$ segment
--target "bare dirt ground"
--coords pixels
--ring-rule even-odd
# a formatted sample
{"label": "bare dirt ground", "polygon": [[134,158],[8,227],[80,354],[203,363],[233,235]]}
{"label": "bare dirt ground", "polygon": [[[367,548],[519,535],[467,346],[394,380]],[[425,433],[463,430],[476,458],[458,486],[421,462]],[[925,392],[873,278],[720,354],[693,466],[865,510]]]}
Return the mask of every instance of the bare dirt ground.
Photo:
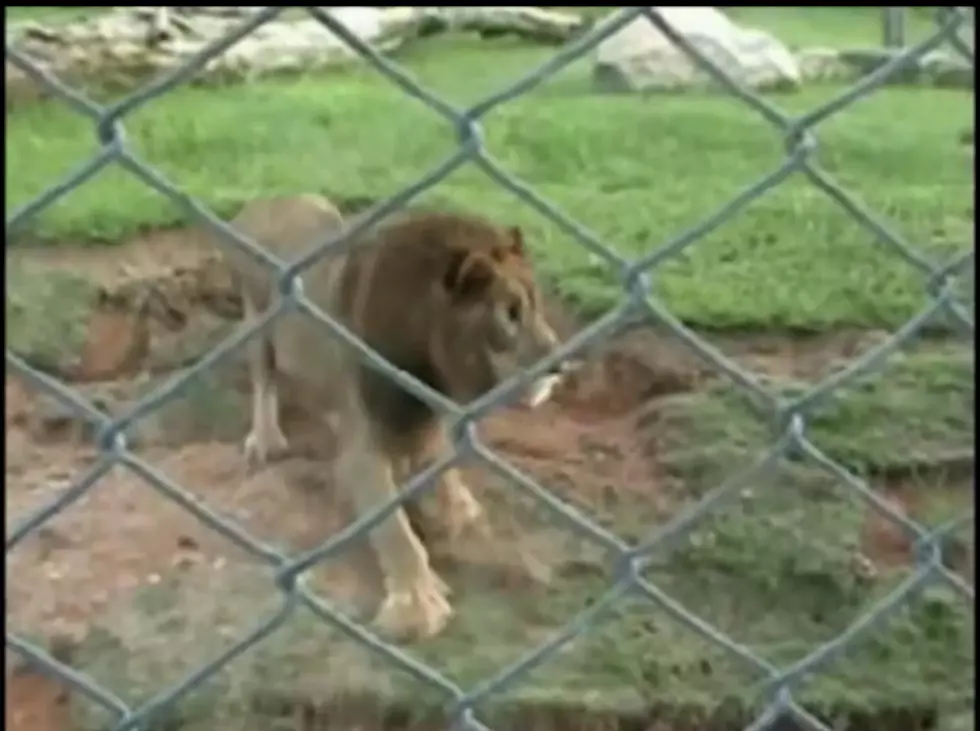
{"label": "bare dirt ground", "polygon": [[[7,619],[10,626],[68,638],[78,637],[108,605],[190,568],[219,573],[247,554],[129,471],[117,466],[92,489],[24,540],[7,557]],[[533,412],[504,412],[484,424],[484,440],[518,467],[600,514],[627,497],[623,491],[637,491],[666,514],[672,506],[655,458],[658,434],[637,429],[636,411],[645,401],[666,394],[696,389],[711,378],[710,371],[677,346],[645,330],[622,335],[584,368],[550,403]],[[207,384],[192,398],[137,426],[137,453],[213,510],[243,526],[253,537],[295,552],[318,545],[350,519],[349,509],[333,497],[329,483],[329,445],[316,421],[316,409],[288,394],[285,427],[297,446],[296,456],[253,475],[244,471],[239,444],[244,432],[244,378],[238,363],[224,366],[216,378],[234,384],[230,400],[206,399]],[[135,297],[105,298],[104,306],[88,319],[84,346],[64,371],[86,395],[97,397],[110,408],[146,390],[148,373],[180,365],[173,342],[205,342],[224,325],[198,306],[203,299],[195,284],[204,252],[196,233],[163,232],[123,248],[74,250],[32,253],[32,265],[82,274],[107,288],[122,291],[133,282],[159,281],[163,296],[140,313],[127,306]],[[7,530],[56,499],[97,458],[85,431],[24,382],[8,373],[5,381],[6,481]],[[779,375],[814,376],[865,348],[877,335],[856,333],[804,340],[756,337],[722,342],[723,349],[749,367]],[[7,731],[64,731],[70,727],[64,689],[7,657]],[[361,611],[369,612],[376,597],[377,575],[370,555],[362,546],[344,561],[317,570],[315,582]],[[501,580],[525,581],[522,559],[525,547],[556,571],[567,550],[547,546],[547,536],[526,540],[516,551],[475,547],[471,553]],[[478,494],[494,488],[479,470],[468,475]],[[496,516],[498,530],[519,535],[511,518]],[[577,325],[573,318],[555,310],[566,332]],[[454,547],[439,560],[453,562],[458,547]]]}

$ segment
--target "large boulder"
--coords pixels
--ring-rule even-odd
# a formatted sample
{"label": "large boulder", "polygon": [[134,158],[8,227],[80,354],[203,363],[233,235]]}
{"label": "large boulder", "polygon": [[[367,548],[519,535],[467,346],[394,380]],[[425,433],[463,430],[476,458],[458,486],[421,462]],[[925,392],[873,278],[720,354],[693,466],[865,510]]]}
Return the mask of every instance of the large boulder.
{"label": "large boulder", "polygon": [[[797,88],[801,81],[800,69],[791,51],[774,37],[762,31],[740,27],[714,7],[657,7],[663,17],[682,36],[707,57],[748,87],[761,90],[788,90]],[[632,91],[671,90],[716,86],[715,82],[704,72],[688,54],[676,46],[645,17],[639,17],[598,45],[593,72],[594,86],[601,91]]]}

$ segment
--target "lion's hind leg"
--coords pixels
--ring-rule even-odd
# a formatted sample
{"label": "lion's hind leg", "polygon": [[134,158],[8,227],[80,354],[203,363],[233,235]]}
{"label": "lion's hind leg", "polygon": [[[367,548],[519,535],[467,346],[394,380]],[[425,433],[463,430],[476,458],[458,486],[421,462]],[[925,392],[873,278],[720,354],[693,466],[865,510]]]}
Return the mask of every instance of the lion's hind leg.
{"label": "lion's hind leg", "polygon": [[[244,442],[244,450],[246,462],[250,468],[257,468],[285,453],[289,445],[280,425],[276,362],[273,342],[266,332],[262,332],[253,337],[246,346],[250,373],[252,410],[250,430]],[[245,322],[255,321],[257,314],[254,306],[246,296],[244,302]]]}
{"label": "lion's hind leg", "polygon": [[[401,506],[370,531],[370,542],[377,556],[384,579],[384,598],[374,621],[375,626],[385,634],[402,640],[427,638],[439,633],[451,619],[452,609],[447,599],[448,589],[429,564],[429,557],[421,542],[412,530],[405,510]],[[392,461],[363,430],[355,429],[344,437],[338,460],[338,481],[340,486],[349,493],[358,517],[372,512],[397,494],[392,472]]]}
{"label": "lion's hind leg", "polygon": [[[429,541],[430,550],[435,556],[455,560],[462,554],[503,559],[532,584],[548,584],[551,578],[551,571],[516,541],[504,539],[494,531],[484,507],[471,491],[458,469],[450,468],[442,473],[437,488],[424,496],[418,506],[427,526],[436,523],[435,540]],[[452,451],[445,429],[440,423],[422,434],[412,445],[413,449],[405,463],[411,474],[417,473],[432,462]]]}

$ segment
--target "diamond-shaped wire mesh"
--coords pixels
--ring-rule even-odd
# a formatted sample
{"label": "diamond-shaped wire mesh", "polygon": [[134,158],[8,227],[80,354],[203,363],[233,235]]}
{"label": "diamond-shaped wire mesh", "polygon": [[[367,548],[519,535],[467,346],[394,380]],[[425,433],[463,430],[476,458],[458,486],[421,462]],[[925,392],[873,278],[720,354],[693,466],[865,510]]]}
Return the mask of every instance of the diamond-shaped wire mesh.
{"label": "diamond-shaped wire mesh", "polygon": [[[806,434],[809,411],[831,392],[882,367],[887,357],[942,315],[973,336],[973,316],[954,300],[953,280],[973,268],[972,251],[941,267],[930,262],[851,195],[811,158],[819,124],[855,101],[876,91],[894,74],[945,43],[973,65],[973,51],[959,36],[968,20],[965,8],[938,8],[936,31],[826,103],[804,115],[789,117],[737,81],[667,23],[655,7],[625,8],[566,46],[548,62],[468,109],[458,110],[425,89],[318,6],[306,11],[349,45],[396,86],[454,124],[459,136],[458,150],[416,182],[368,211],[343,236],[327,241],[290,267],[229,227],[129,149],[122,126],[127,115],[191,77],[228,48],[286,9],[264,8],[183,65],[110,106],[96,105],[7,45],[6,59],[92,120],[101,149],[73,173],[6,217],[7,237],[107,166],[117,164],[209,227],[230,246],[238,247],[278,272],[282,299],[250,327],[226,339],[195,365],[142,397],[123,415],[110,419],[65,385],[6,349],[6,366],[98,429],[99,460],[54,501],[22,521],[7,535],[7,553],[94,487],[116,465],[126,468],[256,558],[273,568],[283,601],[278,612],[228,650],[140,708],[131,708],[111,691],[62,663],[33,643],[8,631],[7,647],[59,678],[65,685],[117,715],[116,731],[138,728],[153,711],[169,706],[283,625],[301,605],[396,666],[454,698],[450,713],[456,728],[488,730],[473,711],[480,699],[518,683],[531,669],[545,662],[576,636],[586,632],[625,595],[641,596],[696,632],[757,668],[768,677],[764,692],[771,702],[748,728],[761,731],[788,714],[805,728],[829,731],[827,726],[793,701],[794,684],[832,661],[855,639],[874,630],[927,583],[944,582],[973,602],[973,588],[942,564],[941,541],[973,518],[969,514],[930,531],[900,513],[858,477],[817,448]],[[127,430],[174,397],[195,377],[240,347],[290,308],[299,308],[357,351],[365,362],[456,421],[454,454],[437,462],[403,486],[396,500],[359,519],[314,550],[293,559],[250,537],[242,528],[198,503],[189,493],[128,448]],[[567,341],[557,353],[463,408],[388,363],[304,296],[300,276],[320,255],[345,248],[364,231],[470,162],[619,271],[623,294],[620,305]],[[483,145],[479,120],[492,110],[524,94],[596,46],[599,42],[642,15],[724,89],[758,113],[786,141],[786,160],[685,231],[633,261],[626,260],[499,165]],[[463,456],[472,456],[555,513],[561,521],[617,555],[613,585],[557,635],[475,687],[466,690],[353,621],[307,590],[298,579],[303,570],[340,552],[407,501],[433,486],[436,476]],[[473,425],[518,389],[556,364],[605,339],[639,313],[669,329],[698,356],[736,384],[781,425],[770,450],[756,462],[632,547],[560,500],[478,440]],[[801,173],[883,244],[919,270],[933,301],[884,342],[794,400],[786,401],[682,324],[650,291],[648,274],[795,174]],[[865,502],[919,540],[913,574],[848,629],[788,667],[777,668],[693,614],[641,574],[651,552],[699,522],[786,455],[803,456],[829,473]]]}

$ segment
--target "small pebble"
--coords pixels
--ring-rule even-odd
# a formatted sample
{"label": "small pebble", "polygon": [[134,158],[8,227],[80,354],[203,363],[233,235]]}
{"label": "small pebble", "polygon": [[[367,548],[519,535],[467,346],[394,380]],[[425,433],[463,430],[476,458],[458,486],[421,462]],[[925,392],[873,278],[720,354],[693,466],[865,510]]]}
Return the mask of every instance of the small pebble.
{"label": "small pebble", "polygon": [[182,535],[177,538],[177,547],[186,550],[199,550],[199,545],[195,539],[189,536]]}
{"label": "small pebble", "polygon": [[877,569],[871,559],[861,553],[856,553],[853,558],[853,569],[856,575],[861,579],[867,581],[872,581],[876,579],[878,575]]}

